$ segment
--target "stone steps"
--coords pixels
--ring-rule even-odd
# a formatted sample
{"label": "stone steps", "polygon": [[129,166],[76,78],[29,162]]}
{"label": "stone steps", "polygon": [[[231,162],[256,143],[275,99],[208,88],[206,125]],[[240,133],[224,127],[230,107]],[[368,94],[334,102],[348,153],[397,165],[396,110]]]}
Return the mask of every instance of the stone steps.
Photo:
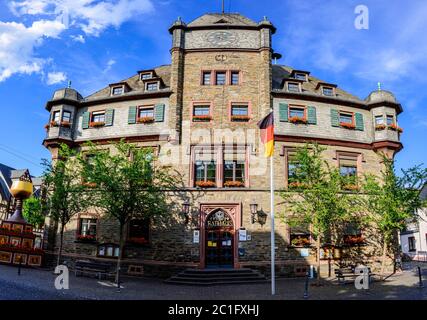
{"label": "stone steps", "polygon": [[188,269],[166,280],[165,282],[170,284],[193,285],[202,286],[236,284],[245,284],[266,283],[268,278],[256,271],[249,269],[206,269],[202,270],[196,269]]}

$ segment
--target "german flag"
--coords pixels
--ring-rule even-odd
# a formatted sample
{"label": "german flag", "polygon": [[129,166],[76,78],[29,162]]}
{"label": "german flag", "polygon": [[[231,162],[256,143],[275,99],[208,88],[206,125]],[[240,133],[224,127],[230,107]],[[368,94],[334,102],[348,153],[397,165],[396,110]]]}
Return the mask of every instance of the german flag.
{"label": "german flag", "polygon": [[265,157],[270,157],[273,155],[274,149],[274,116],[273,112],[271,112],[264,118],[260,121],[258,122],[258,126],[261,130],[261,142],[264,144],[265,148]]}

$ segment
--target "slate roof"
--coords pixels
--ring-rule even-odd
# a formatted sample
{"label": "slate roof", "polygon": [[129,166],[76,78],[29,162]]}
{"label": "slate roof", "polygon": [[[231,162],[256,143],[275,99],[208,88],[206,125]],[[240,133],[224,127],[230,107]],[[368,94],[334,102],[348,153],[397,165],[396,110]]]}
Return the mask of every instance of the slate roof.
{"label": "slate roof", "polygon": [[240,14],[236,13],[227,13],[223,14],[219,13],[209,13],[201,16],[197,18],[188,24],[187,23],[187,27],[193,27],[210,26],[214,25],[217,26],[224,25],[243,26],[247,26],[254,27],[258,26],[258,23]]}
{"label": "slate roof", "polygon": [[0,195],[1,199],[0,200],[4,200],[8,199],[10,195],[9,188],[10,187],[12,183],[11,178],[11,173],[14,169],[10,167],[0,163]]}

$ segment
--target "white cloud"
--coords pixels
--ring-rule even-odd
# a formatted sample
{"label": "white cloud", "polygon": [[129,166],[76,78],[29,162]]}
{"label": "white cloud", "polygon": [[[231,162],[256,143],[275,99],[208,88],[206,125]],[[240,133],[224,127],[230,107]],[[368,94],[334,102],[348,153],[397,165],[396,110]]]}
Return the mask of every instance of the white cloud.
{"label": "white cloud", "polygon": [[51,72],[47,74],[47,79],[46,83],[49,85],[51,85],[61,83],[65,81],[67,77],[66,76],[63,72]]}
{"label": "white cloud", "polygon": [[85,43],[85,39],[83,35],[79,34],[80,35],[71,35],[70,37],[73,41],[83,43],[83,44]]}
{"label": "white cloud", "polygon": [[61,32],[65,29],[64,25],[57,21],[40,20],[35,22],[28,28],[23,23],[9,22],[0,22],[0,83],[14,74],[30,74],[40,72],[48,59],[38,58],[34,56],[34,49],[42,44],[44,38],[57,38]]}
{"label": "white cloud", "polygon": [[107,65],[105,69],[104,68],[103,73],[106,73],[110,71],[112,67],[112,66],[116,64],[116,60],[112,59],[110,59],[107,63]]}
{"label": "white cloud", "polygon": [[106,0],[102,1],[96,0],[37,0],[33,1],[25,0],[17,0],[10,2],[9,6],[12,12],[18,16],[27,15],[54,15],[59,18],[70,23],[70,26],[75,26],[81,29],[88,35],[98,36],[102,31],[111,26],[118,28],[123,23],[128,20],[141,14],[148,13],[153,11],[153,6],[150,0]]}

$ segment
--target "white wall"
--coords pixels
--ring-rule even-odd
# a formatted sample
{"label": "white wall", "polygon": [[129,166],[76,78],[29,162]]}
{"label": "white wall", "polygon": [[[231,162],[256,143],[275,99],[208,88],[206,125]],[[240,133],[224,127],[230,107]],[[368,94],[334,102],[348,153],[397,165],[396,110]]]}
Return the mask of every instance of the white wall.
{"label": "white wall", "polygon": [[[419,222],[419,232],[416,232],[408,234],[404,234],[400,236],[402,251],[404,253],[416,260],[423,260],[427,259],[427,256],[418,254],[420,250],[421,251],[427,252],[427,209],[424,209],[419,212],[420,219]],[[415,241],[416,251],[409,252],[409,244],[408,237],[415,237]]]}

